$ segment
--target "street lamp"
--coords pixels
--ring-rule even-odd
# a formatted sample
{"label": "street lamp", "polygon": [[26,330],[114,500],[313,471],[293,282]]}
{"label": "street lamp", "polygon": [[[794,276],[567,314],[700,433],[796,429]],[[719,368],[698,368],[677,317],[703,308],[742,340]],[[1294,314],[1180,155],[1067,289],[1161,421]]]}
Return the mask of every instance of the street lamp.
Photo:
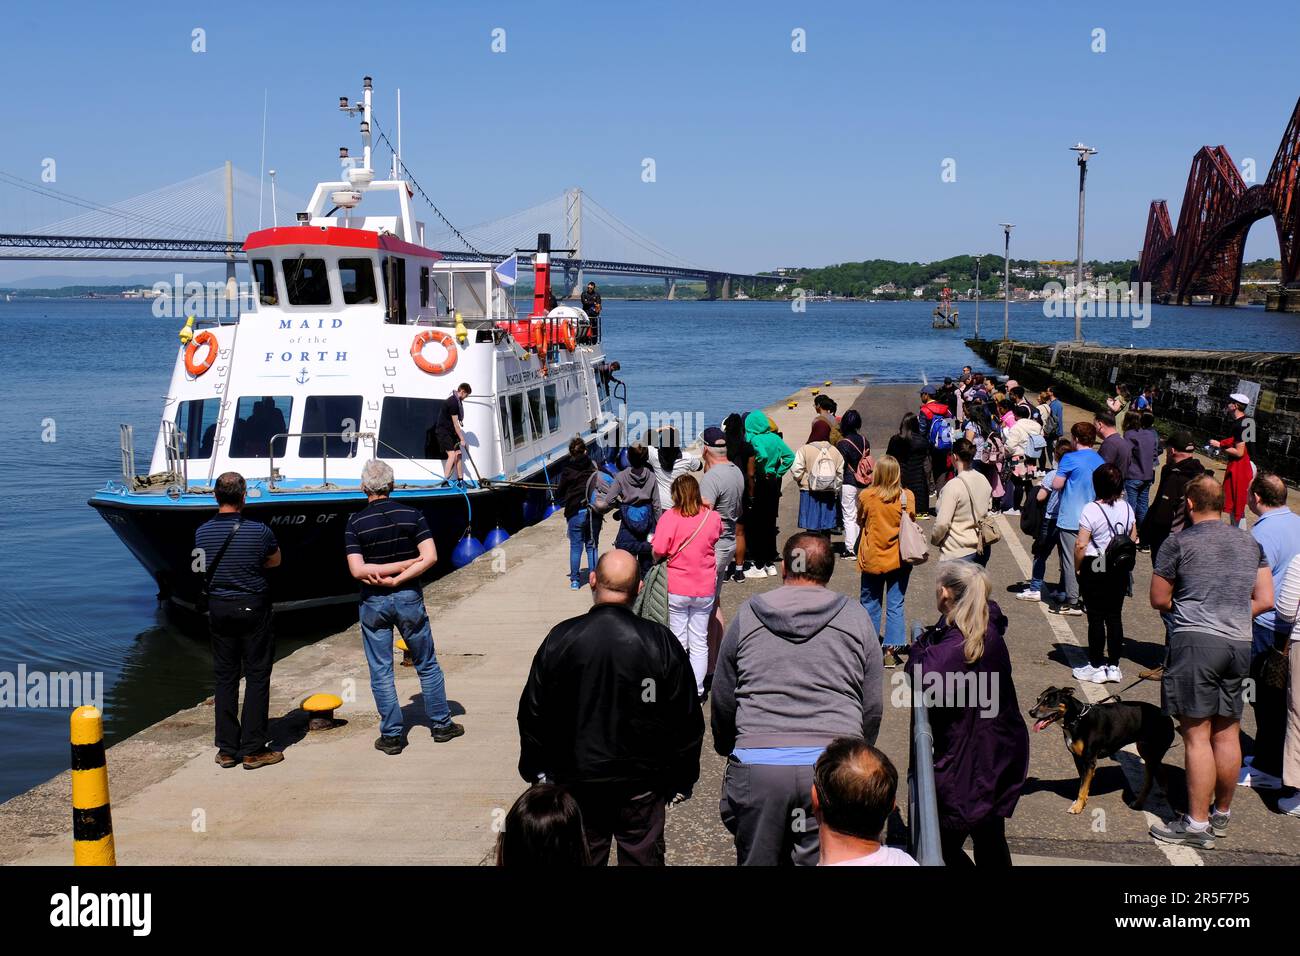
{"label": "street lamp", "polygon": [[975,290],[975,339],[978,341],[980,337],[979,330],[979,315],[980,289],[980,264],[982,259],[982,255],[976,255],[976,274],[975,279],[976,283]]}
{"label": "street lamp", "polygon": [[1011,223],[1000,223],[1004,230],[1004,332],[1003,341],[1009,341],[1009,316],[1010,294],[1009,249],[1009,242],[1011,231],[1015,225]]}
{"label": "street lamp", "polygon": [[273,225],[278,228],[278,213],[276,203],[276,170],[271,168],[268,172],[270,178],[272,191],[273,215]]}
{"label": "street lamp", "polygon": [[1097,153],[1097,149],[1087,146],[1080,142],[1068,148],[1078,153],[1079,181],[1078,225],[1075,297],[1074,315],[1075,319],[1075,343],[1082,345],[1081,312],[1084,236],[1085,185],[1088,158]]}

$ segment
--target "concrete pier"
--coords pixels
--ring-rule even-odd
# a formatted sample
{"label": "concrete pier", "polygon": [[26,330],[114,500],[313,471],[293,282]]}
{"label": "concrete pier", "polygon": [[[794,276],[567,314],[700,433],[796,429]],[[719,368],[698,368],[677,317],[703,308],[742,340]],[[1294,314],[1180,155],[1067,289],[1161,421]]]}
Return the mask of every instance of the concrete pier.
{"label": "concrete pier", "polygon": [[[378,725],[357,627],[302,648],[275,665],[272,689],[272,730],[286,761],[255,772],[220,769],[213,761],[211,701],[176,714],[107,751],[119,864],[482,864],[491,862],[498,823],[525,785],[518,775],[517,703],[533,654],[551,625],[590,607],[590,593],[567,588],[568,545],[560,515],[513,537],[502,548],[425,589],[450,700],[467,734],[445,745],[432,742],[419,704],[417,679],[410,668],[398,668],[398,692],[411,727],[409,748],[397,758],[372,749]],[[1174,815],[1158,789],[1143,813],[1123,804],[1143,773],[1136,754],[1101,761],[1086,812],[1078,817],[1065,813],[1077,789],[1077,774],[1057,730],[1032,737],[1030,779],[1007,832],[1017,863],[1294,864],[1300,861],[1300,821],[1274,813],[1275,795],[1238,789],[1230,837],[1210,852],[1160,847],[1146,833],[1153,819]],[[1068,667],[1082,662],[1087,619],[1049,616],[1045,606],[1015,601],[1007,589],[1029,573],[1024,537],[1003,517],[1004,541],[995,546],[989,566],[994,594],[1007,615],[1018,705],[1024,711],[1047,685],[1074,685]],[[70,864],[72,860],[68,773],[0,805],[0,863]],[[732,840],[719,821],[718,798],[724,764],[706,731],[701,777],[692,799],[668,811],[668,863],[733,865]],[[858,408],[875,455],[882,454],[903,413],[917,406],[917,386],[823,387],[844,410]],[[1160,620],[1145,602],[1151,564],[1141,556],[1126,611],[1125,683],[1163,658]],[[878,743],[906,775],[909,719],[906,694],[891,699],[901,672],[887,672],[885,712]],[[339,693],[346,702],[336,715],[347,723],[334,730],[308,734],[298,702],[315,692]],[[934,558],[913,571],[907,597],[908,619],[934,623]],[[793,447],[803,444],[813,415],[812,393],[804,388],[793,411],[782,402],[768,409]],[[779,578],[724,585],[722,606],[729,617],[748,596],[779,586]],[[799,494],[787,480],[781,513],[781,538],[795,530]],[[1176,805],[1183,801],[1182,747],[1177,742],[1166,758]],[[856,597],[859,577],[853,561],[840,561],[831,587]],[[900,792],[901,811],[889,822],[889,842],[905,842],[905,792]],[[1159,687],[1149,681],[1126,693],[1126,698],[1159,702]],[[1079,693],[1097,700],[1119,688],[1087,684]],[[1253,714],[1248,707],[1243,730],[1253,736]],[[607,523],[601,544],[608,548],[614,533]],[[1067,425],[1085,413],[1068,408]]]}

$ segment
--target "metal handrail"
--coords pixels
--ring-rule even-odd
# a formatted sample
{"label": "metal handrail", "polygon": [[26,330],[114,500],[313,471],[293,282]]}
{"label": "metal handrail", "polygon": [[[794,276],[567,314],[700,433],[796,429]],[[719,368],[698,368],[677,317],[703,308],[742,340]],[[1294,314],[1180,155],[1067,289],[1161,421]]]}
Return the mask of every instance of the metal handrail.
{"label": "metal handrail", "polygon": [[[276,484],[276,477],[274,445],[277,440],[293,437],[314,437],[325,438],[338,437],[346,440],[351,439],[348,444],[355,444],[364,435],[372,435],[353,430],[336,432],[291,433],[287,432],[274,435],[268,440],[268,450],[269,468],[268,489],[275,490]],[[322,484],[328,488],[327,464],[328,458],[328,442],[322,442]],[[287,440],[286,443],[286,454],[282,457],[287,457]]]}
{"label": "metal handrail", "polygon": [[183,489],[188,490],[188,451],[186,437],[171,421],[163,420],[162,427],[164,448],[169,472],[181,476]]}
{"label": "metal handrail", "polygon": [[[924,699],[918,688],[913,687],[911,695],[911,749],[908,778],[908,806],[909,850],[921,866],[945,866],[942,854],[933,758],[934,737]],[[916,642],[924,628],[918,623],[913,625],[912,642]]]}

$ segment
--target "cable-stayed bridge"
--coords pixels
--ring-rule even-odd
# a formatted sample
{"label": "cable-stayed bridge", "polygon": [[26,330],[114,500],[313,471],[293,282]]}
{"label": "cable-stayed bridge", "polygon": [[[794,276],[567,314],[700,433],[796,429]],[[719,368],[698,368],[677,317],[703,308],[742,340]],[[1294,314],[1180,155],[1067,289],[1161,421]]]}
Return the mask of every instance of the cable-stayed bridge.
{"label": "cable-stayed bridge", "polygon": [[[0,260],[125,261],[230,263],[243,260],[242,238],[256,229],[295,222],[296,214],[307,207],[306,200],[227,165],[120,202],[102,203],[62,191],[54,186],[0,171],[0,210],[22,205],[46,212],[41,227],[0,234]],[[452,259],[466,261],[501,261],[517,251],[534,247],[538,233],[550,233],[557,253],[551,256],[552,268],[564,276],[556,285],[572,296],[588,275],[663,278],[670,299],[679,280],[703,280],[710,298],[728,298],[740,290],[781,281],[780,277],[737,273],[700,267],[677,255],[623,221],[581,189],[570,189],[561,195],[515,213],[458,230],[434,207],[438,227],[426,230],[423,243]],[[50,221],[50,208],[72,213]]]}

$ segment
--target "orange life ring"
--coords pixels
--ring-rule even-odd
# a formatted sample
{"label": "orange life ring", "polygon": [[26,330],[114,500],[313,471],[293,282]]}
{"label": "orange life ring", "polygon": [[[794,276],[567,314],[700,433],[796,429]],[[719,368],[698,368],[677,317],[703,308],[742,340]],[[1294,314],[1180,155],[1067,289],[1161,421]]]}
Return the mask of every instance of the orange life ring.
{"label": "orange life ring", "polygon": [[[415,337],[411,346],[411,355],[415,363],[422,371],[434,375],[441,375],[449,372],[457,365],[458,353],[454,338],[447,332],[437,329],[423,331]],[[446,349],[447,357],[441,364],[433,364],[423,357],[423,349],[429,342],[436,342]]]}
{"label": "orange life ring", "polygon": [[572,320],[562,320],[559,327],[559,335],[560,341],[564,348],[569,352],[574,352],[577,347],[577,336],[576,323]]}
{"label": "orange life ring", "polygon": [[[218,341],[212,332],[205,330],[195,335],[186,347],[185,356],[185,365],[189,374],[197,378],[211,368],[214,363],[218,353]],[[203,363],[196,363],[195,357],[199,348],[207,345],[208,351]]]}

